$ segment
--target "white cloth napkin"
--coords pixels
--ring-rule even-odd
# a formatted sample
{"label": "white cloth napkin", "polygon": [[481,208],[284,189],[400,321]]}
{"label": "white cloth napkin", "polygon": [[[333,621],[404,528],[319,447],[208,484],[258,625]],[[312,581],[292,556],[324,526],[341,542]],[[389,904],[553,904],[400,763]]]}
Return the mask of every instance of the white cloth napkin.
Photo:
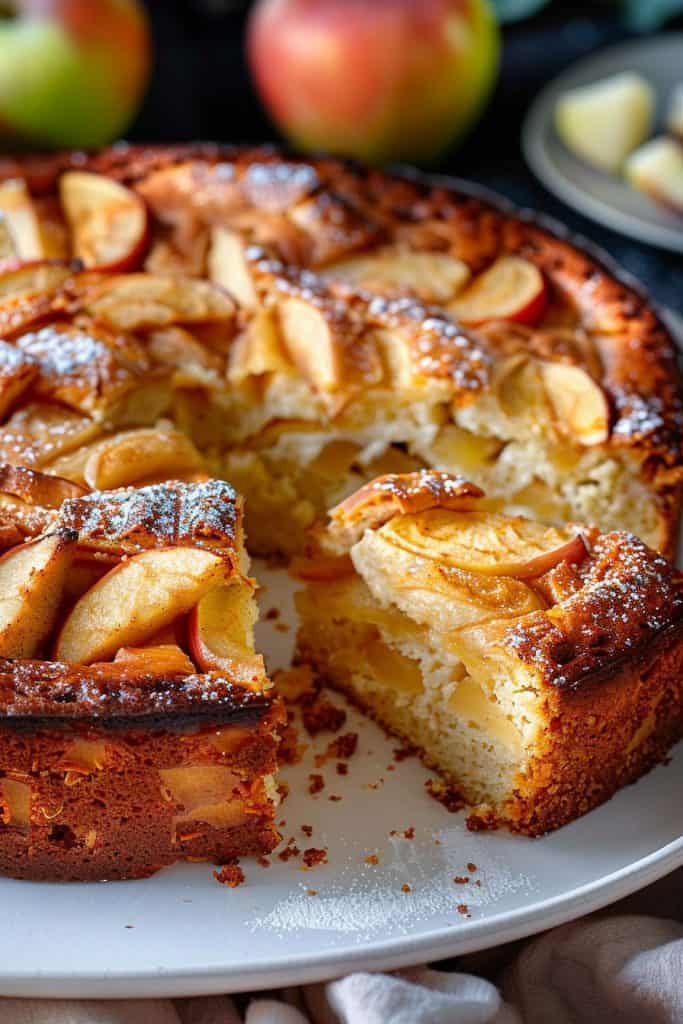
{"label": "white cloth napkin", "polygon": [[420,967],[391,974],[357,973],[327,984],[292,989],[269,996],[210,997],[176,1000],[129,1001],[0,999],[0,1024],[651,1024],[683,1024],[683,869],[610,910],[559,928],[502,953],[466,958],[459,963],[494,976],[492,981],[473,973],[453,972]]}

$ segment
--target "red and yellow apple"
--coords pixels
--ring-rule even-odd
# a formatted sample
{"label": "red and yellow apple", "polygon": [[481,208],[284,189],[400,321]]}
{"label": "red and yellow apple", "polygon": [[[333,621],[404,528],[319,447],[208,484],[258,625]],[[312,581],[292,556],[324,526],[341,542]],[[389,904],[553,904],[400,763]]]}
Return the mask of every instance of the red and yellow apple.
{"label": "red and yellow apple", "polygon": [[3,17],[0,21],[0,122],[3,134],[38,145],[74,147],[94,147],[108,143],[126,129],[142,97],[150,68],[150,43],[147,22],[142,5],[136,0],[10,0],[2,4]]}
{"label": "red and yellow apple", "polygon": [[496,77],[498,58],[498,30],[487,0],[342,0],[258,0],[249,21],[247,43],[252,73],[266,107],[285,135],[303,149],[321,149],[378,162],[393,159],[430,161],[466,131],[480,110]]}

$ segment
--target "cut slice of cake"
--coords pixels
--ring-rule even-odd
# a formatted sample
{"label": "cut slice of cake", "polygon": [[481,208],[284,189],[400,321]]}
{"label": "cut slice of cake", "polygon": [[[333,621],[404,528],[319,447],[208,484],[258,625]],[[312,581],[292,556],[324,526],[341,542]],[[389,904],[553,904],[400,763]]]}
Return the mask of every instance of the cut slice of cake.
{"label": "cut slice of cake", "polygon": [[332,510],[328,526],[313,531],[311,551],[295,570],[308,586],[296,596],[301,622],[297,659],[312,666],[323,680],[345,692],[386,727],[414,745],[475,810],[473,821],[488,827],[501,821],[531,836],[555,829],[589,810],[662,759],[683,730],[683,592],[668,563],[631,534],[567,525],[560,527],[483,510],[481,491],[461,478],[427,471],[379,478]]}
{"label": "cut slice of cake", "polygon": [[141,877],[179,859],[224,862],[243,854],[268,852],[280,838],[273,824],[278,792],[273,779],[282,713],[252,639],[256,610],[242,530],[242,503],[227,482],[169,483],[133,489],[79,495],[80,487],[60,478],[14,467],[0,469],[3,520],[17,520],[16,536],[3,530],[5,551],[0,558],[0,871],[17,877],[66,880]]}

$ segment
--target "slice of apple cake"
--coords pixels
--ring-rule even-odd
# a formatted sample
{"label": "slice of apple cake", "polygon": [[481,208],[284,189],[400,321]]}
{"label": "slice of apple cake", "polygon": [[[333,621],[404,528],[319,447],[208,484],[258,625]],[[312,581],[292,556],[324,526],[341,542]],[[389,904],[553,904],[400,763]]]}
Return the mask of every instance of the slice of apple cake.
{"label": "slice of apple cake", "polygon": [[429,765],[437,768],[475,810],[474,821],[489,827],[501,821],[531,836],[556,828],[589,810],[662,759],[671,744],[683,733],[683,590],[667,562],[631,534],[567,525],[561,527],[486,510],[481,490],[459,478],[432,471],[386,476],[366,485],[331,512],[328,526],[314,530],[309,557],[298,563],[297,573],[308,585],[296,598],[301,622],[296,656],[420,751]]}
{"label": "slice of apple cake", "polygon": [[207,860],[223,863],[241,854],[268,852],[280,838],[274,826],[277,731],[284,717],[252,642],[256,610],[243,542],[241,502],[228,484],[217,481],[169,484],[77,495],[78,486],[58,477],[11,467],[0,472],[2,524],[16,522],[16,535],[0,529],[4,550],[0,565],[0,871],[18,877],[37,879],[91,879],[141,877],[177,860]]}

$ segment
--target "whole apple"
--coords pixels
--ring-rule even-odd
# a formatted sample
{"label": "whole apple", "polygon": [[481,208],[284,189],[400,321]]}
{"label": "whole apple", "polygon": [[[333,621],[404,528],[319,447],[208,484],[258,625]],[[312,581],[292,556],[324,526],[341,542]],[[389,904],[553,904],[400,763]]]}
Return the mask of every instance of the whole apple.
{"label": "whole apple", "polygon": [[151,62],[149,33],[145,13],[137,0],[15,0],[7,4],[3,0],[0,21],[0,136],[41,146],[94,147],[105,144],[125,130],[139,104],[147,82]]}
{"label": "whole apple", "polygon": [[299,148],[324,150],[374,161],[397,160],[430,161],[460,137],[478,114],[494,82],[498,64],[499,39],[496,20],[486,0],[258,0],[248,23],[247,46],[252,72],[266,107],[285,135]]}

